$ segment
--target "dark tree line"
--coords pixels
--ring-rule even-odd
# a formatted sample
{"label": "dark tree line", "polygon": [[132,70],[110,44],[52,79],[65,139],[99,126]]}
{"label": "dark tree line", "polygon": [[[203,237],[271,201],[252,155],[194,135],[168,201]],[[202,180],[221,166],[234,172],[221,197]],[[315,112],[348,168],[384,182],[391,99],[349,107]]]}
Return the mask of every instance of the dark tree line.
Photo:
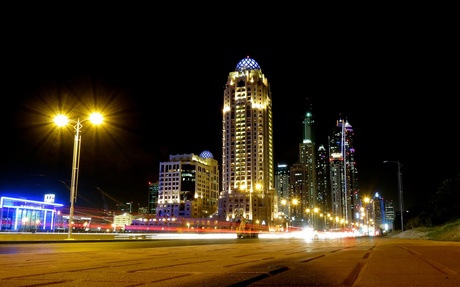
{"label": "dark tree line", "polygon": [[405,227],[410,228],[425,226],[437,226],[460,218],[460,173],[452,178],[444,180],[432,196],[426,208],[424,209],[417,208],[410,211],[411,216],[407,220],[405,223]]}

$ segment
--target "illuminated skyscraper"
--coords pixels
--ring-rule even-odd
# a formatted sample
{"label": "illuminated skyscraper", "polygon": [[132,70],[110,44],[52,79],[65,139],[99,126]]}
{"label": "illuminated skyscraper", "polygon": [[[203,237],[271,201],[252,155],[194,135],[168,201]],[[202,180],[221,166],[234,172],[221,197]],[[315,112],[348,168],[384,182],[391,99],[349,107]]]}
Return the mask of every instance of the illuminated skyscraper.
{"label": "illuminated skyscraper", "polygon": [[388,225],[386,221],[385,208],[385,201],[383,197],[382,198],[378,192],[374,194],[373,201],[374,207],[373,205],[374,215],[373,213],[374,219],[373,217],[376,230],[381,229],[385,229],[389,226]]}
{"label": "illuminated skyscraper", "polygon": [[330,145],[330,163],[331,199],[332,213],[350,224],[356,220],[360,205],[359,198],[359,190],[356,165],[355,165],[353,141],[354,133],[351,125],[345,120],[339,119],[329,143]]}
{"label": "illuminated skyscraper", "polygon": [[281,215],[283,218],[288,216],[288,207],[285,203],[285,205],[282,204],[282,200],[289,201],[290,197],[290,187],[289,168],[287,164],[283,163],[279,163],[275,172],[275,184],[278,200],[278,212],[282,213]]}
{"label": "illuminated skyscraper", "polygon": [[320,145],[317,150],[317,165],[316,169],[317,175],[317,188],[316,203],[325,216],[330,212],[331,208],[330,203],[331,202],[329,188],[329,180],[328,167],[329,159],[327,155],[327,151],[324,145]]}
{"label": "illuminated skyscraper", "polygon": [[[314,208],[318,208],[317,203],[317,185],[316,156],[315,144],[313,127],[314,121],[311,104],[304,116],[302,123],[302,143],[299,144],[299,164],[298,171],[295,171],[293,175],[291,172],[291,178],[296,178],[295,174],[297,174],[297,180],[292,182],[292,186],[294,186],[294,195],[299,201],[299,212],[298,217],[303,218],[305,215],[305,210],[314,210]],[[313,223],[308,222],[308,226]],[[296,169],[293,165],[293,169],[296,170]]]}
{"label": "illuminated skyscraper", "polygon": [[224,92],[223,111],[223,135],[222,142],[223,146],[222,163],[222,191],[219,201],[219,219],[229,221],[235,221],[240,218],[246,218],[256,223],[271,226],[274,220],[276,196],[274,182],[273,128],[272,119],[272,102],[270,86],[259,65],[256,61],[248,57],[240,61],[236,66],[235,70],[229,74]]}
{"label": "illuminated skyscraper", "polygon": [[385,200],[385,220],[388,225],[388,229],[391,230],[395,229],[394,228],[394,221],[395,217],[394,204],[393,200]]}

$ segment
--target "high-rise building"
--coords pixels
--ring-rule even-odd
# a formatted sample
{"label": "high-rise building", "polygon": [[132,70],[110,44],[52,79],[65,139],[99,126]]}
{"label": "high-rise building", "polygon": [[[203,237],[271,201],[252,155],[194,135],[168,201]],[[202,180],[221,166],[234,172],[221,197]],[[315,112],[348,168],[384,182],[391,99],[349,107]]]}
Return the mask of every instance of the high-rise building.
{"label": "high-rise building", "polygon": [[289,211],[287,204],[287,201],[289,201],[290,195],[290,186],[289,169],[287,164],[283,163],[279,163],[275,172],[275,188],[277,192],[278,204],[278,210],[283,218],[287,218]]}
{"label": "high-rise building", "polygon": [[[329,182],[328,165],[329,162],[326,148],[322,145],[319,145],[317,152],[317,165],[316,169],[317,175],[317,192],[316,199],[317,205],[323,213],[323,216],[327,216],[330,212],[331,209],[330,202]],[[322,228],[326,228],[329,226],[325,226]]]}
{"label": "high-rise building", "polygon": [[299,157],[298,162],[291,167],[291,185],[293,189],[292,200],[297,203],[294,207],[297,224],[304,224],[305,220],[308,222],[307,225],[312,225],[310,213],[319,210],[316,202],[317,196],[317,186],[316,155],[313,126],[314,122],[311,105],[304,116],[302,123],[302,141],[299,145]]}
{"label": "high-rise building", "polygon": [[150,182],[149,185],[149,192],[148,209],[147,213],[155,215],[156,213],[156,208],[158,203],[159,185],[159,181],[155,181],[157,182]]}
{"label": "high-rise building", "polygon": [[385,212],[385,202],[383,196],[382,198],[378,192],[374,195],[373,201],[374,207],[373,206],[374,214],[374,219],[375,229],[377,230],[382,229],[386,229],[387,227]]}
{"label": "high-rise building", "polygon": [[293,163],[290,168],[290,187],[289,208],[290,210],[289,215],[289,219],[290,225],[299,227],[305,225],[311,225],[311,222],[305,223],[305,217],[311,218],[306,214],[309,205],[308,202],[308,189],[307,174],[305,165],[299,162]]}
{"label": "high-rise building", "polygon": [[203,151],[199,156],[194,154],[170,155],[169,161],[160,163],[159,174],[158,199],[158,204],[156,208],[156,215],[157,219],[166,218],[203,218],[208,217],[217,211],[217,202],[219,194],[219,175],[218,162],[209,151]]}
{"label": "high-rise building", "polygon": [[219,220],[234,221],[243,218],[258,224],[272,227],[277,210],[274,206],[277,202],[274,179],[273,128],[272,97],[269,83],[257,62],[248,56],[237,63],[235,71],[229,73],[224,93],[223,107],[222,170],[222,191],[219,201]]}
{"label": "high-rise building", "polygon": [[312,111],[310,105],[310,109],[306,113],[303,120],[303,138],[302,142],[299,146],[299,160],[301,164],[305,167],[306,177],[306,197],[308,203],[306,207],[313,209],[317,207],[317,182],[316,159],[316,152],[313,126],[314,122]]}
{"label": "high-rise building", "polygon": [[394,201],[392,200],[385,200],[385,218],[387,225],[388,223],[388,228],[389,230],[393,230],[394,228],[395,212],[394,205]]}
{"label": "high-rise building", "polygon": [[352,127],[347,120],[339,119],[329,142],[329,155],[331,194],[331,213],[344,220],[347,225],[352,224],[357,218],[361,204],[359,200],[359,190],[357,172],[354,156],[355,152],[353,142],[354,133]]}

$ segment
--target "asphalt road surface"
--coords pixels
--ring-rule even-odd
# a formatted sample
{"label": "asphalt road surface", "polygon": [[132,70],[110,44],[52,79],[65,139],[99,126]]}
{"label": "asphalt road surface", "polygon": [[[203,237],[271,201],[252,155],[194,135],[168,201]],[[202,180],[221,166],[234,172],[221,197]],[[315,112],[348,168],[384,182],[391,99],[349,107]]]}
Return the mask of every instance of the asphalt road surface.
{"label": "asphalt road surface", "polygon": [[413,239],[398,239],[382,237],[358,237],[317,240],[306,240],[301,238],[217,239],[159,240],[44,243],[16,243],[0,244],[0,286],[51,286],[55,287],[68,286],[112,287],[125,286],[220,286],[395,286],[460,286],[460,242],[443,242]]}

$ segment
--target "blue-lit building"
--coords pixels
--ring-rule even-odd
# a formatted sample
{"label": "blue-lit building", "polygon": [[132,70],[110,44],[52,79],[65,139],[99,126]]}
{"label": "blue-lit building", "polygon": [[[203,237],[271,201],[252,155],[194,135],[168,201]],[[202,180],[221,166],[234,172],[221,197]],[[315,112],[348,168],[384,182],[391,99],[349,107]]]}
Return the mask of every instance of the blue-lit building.
{"label": "blue-lit building", "polygon": [[59,211],[58,209],[64,204],[54,203],[54,195],[47,194],[44,201],[29,200],[20,198],[6,197],[4,196],[0,197],[0,223],[1,221],[0,231],[17,231],[21,232],[30,231],[34,232],[37,231],[54,231],[57,226],[56,222]]}

